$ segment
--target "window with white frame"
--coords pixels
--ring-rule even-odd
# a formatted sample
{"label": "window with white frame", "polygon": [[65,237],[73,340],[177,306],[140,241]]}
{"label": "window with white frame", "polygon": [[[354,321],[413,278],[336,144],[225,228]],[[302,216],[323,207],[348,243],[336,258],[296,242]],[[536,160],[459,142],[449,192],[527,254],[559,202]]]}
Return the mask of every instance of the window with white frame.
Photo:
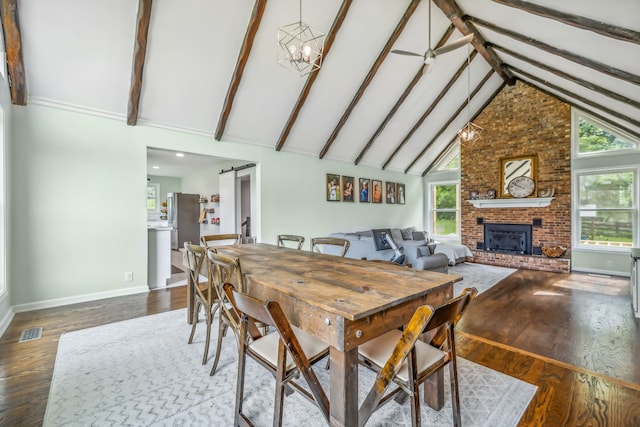
{"label": "window with white frame", "polygon": [[638,152],[640,145],[633,136],[607,123],[577,109],[573,109],[573,130],[574,140],[574,156],[578,158],[583,157],[590,157],[608,155],[619,155],[631,152]]}
{"label": "window with white frame", "polygon": [[640,139],[585,113],[574,109],[573,114],[573,197],[574,214],[573,219],[573,243],[575,248],[585,249],[621,251],[638,244],[638,207],[640,167],[638,165],[640,158]]}
{"label": "window with white frame", "polygon": [[576,203],[577,207],[576,224],[576,235],[579,245],[583,248],[596,248],[611,247],[625,248],[632,247],[635,239],[637,219],[637,169],[621,169],[617,170],[595,170],[577,173],[575,185],[577,192]]}
{"label": "window with white frame", "polygon": [[460,237],[460,181],[459,177],[460,161],[460,145],[454,141],[434,163],[433,170],[433,174],[430,179],[428,199],[429,211],[427,217],[429,222],[427,226],[431,235],[441,238],[450,237]]}
{"label": "window with white frame", "polygon": [[430,221],[429,228],[433,236],[445,237],[460,236],[460,186],[459,182],[435,182],[430,184]]}

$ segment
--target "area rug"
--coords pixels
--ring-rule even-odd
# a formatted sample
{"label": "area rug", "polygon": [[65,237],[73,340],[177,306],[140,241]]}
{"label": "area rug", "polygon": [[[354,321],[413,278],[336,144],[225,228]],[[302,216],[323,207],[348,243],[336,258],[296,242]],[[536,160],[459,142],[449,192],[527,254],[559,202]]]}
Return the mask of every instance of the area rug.
{"label": "area rug", "polygon": [[[44,426],[175,426],[229,426],[233,424],[237,362],[237,349],[231,332],[224,339],[218,371],[213,377],[208,376],[212,360],[206,365],[201,365],[205,325],[198,325],[194,344],[187,344],[190,326],[185,323],[186,313],[183,309],[63,334],[60,339],[44,422]],[[537,387],[461,358],[458,363],[463,425],[468,426],[515,426],[536,391]],[[274,380],[263,368],[248,360],[245,408],[257,426],[270,426],[273,412]],[[325,426],[319,410],[296,392],[285,398],[284,426]],[[400,404],[392,401],[374,414],[366,426],[410,426],[409,403]],[[422,405],[424,426],[444,426],[453,424],[448,386],[445,407],[439,412]],[[359,389],[368,391],[373,379],[369,371],[361,367]],[[316,372],[328,393],[328,372],[321,360]],[[215,350],[215,332],[211,343]],[[448,385],[448,373],[444,382]]]}
{"label": "area rug", "polygon": [[449,267],[449,273],[452,274],[462,276],[463,280],[454,284],[454,294],[457,295],[465,288],[470,287],[475,287],[480,294],[485,291],[500,281],[516,271],[517,269],[495,266],[467,262],[463,262]]}

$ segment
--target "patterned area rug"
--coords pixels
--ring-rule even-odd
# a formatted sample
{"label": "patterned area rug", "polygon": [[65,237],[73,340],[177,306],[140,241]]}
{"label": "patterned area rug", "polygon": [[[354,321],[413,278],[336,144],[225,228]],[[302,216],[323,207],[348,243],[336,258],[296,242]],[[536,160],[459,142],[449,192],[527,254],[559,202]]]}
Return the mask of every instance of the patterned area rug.
{"label": "patterned area rug", "polygon": [[449,267],[449,273],[452,274],[462,276],[463,280],[454,284],[454,294],[457,295],[465,288],[470,287],[475,287],[480,294],[485,291],[500,281],[516,271],[517,269],[466,262],[465,262]]}
{"label": "patterned area rug", "polygon": [[[212,357],[208,365],[201,365],[205,326],[199,324],[193,345],[187,344],[190,327],[186,323],[186,313],[183,309],[63,334],[60,340],[44,422],[44,426],[110,426],[229,426],[233,424],[237,359],[236,345],[232,333],[224,338],[222,353],[216,376],[209,376]],[[536,391],[537,387],[460,358],[458,363],[463,425],[468,426],[515,426]],[[248,359],[245,407],[257,426],[270,426],[273,409],[274,379],[261,367]],[[295,392],[285,399],[284,426],[325,426],[319,410]],[[407,401],[402,405],[392,401],[374,414],[366,426],[410,426],[410,414]],[[423,405],[423,425],[444,426],[453,424],[448,386],[445,406],[439,413]],[[373,379],[368,370],[360,368],[360,389],[368,391]],[[315,370],[328,392],[328,373],[322,360]],[[214,351],[216,338],[212,335],[212,346]],[[448,373],[444,382],[448,385]]]}

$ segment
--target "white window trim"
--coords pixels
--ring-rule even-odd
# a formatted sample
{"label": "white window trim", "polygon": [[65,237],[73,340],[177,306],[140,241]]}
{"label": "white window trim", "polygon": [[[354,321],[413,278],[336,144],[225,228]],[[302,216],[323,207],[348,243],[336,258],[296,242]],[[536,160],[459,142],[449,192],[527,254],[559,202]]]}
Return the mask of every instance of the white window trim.
{"label": "white window trim", "polygon": [[[461,239],[461,184],[460,180],[444,180],[442,181],[435,181],[429,182],[428,193],[429,204],[428,212],[427,229],[431,237],[443,240],[450,239]],[[457,207],[456,209],[440,209],[439,212],[457,212],[457,227],[458,232],[455,236],[451,235],[437,235],[433,229],[433,215],[436,210],[435,207],[435,201],[433,198],[434,191],[433,190],[435,186],[444,186],[447,185],[457,185],[457,199],[456,203]]]}
{"label": "white window trim", "polygon": [[587,168],[572,171],[572,231],[573,241],[572,246],[573,250],[593,252],[615,252],[628,253],[629,248],[625,247],[612,247],[589,245],[585,245],[581,244],[580,223],[579,177],[583,175],[604,174],[610,173],[629,172],[633,172],[633,201],[634,205],[627,210],[632,210],[632,224],[634,224],[632,236],[632,243],[633,247],[638,247],[638,233],[639,204],[638,201],[640,184],[638,180],[640,176],[640,167],[636,165],[621,165],[613,167]]}
{"label": "white window trim", "polygon": [[155,191],[156,207],[155,209],[147,209],[148,214],[149,213],[159,213],[160,211],[160,193],[159,195],[160,189],[160,184],[156,183],[147,183],[147,187],[155,187]]}
{"label": "white window trim", "polygon": [[[572,156],[574,159],[583,158],[589,158],[611,156],[617,156],[632,153],[638,153],[640,150],[640,142],[638,142],[637,138],[622,130],[616,128],[612,125],[605,122],[583,111],[573,108],[572,109]],[[620,137],[630,142],[635,143],[636,147],[634,148],[609,151],[604,151],[589,153],[579,153],[579,119],[581,117],[595,124],[603,129]]]}

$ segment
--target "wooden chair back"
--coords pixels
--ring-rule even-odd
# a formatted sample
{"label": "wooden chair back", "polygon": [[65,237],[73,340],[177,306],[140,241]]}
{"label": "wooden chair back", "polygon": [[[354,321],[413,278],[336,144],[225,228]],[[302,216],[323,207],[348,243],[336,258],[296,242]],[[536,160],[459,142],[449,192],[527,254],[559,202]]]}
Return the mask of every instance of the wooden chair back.
{"label": "wooden chair back", "polygon": [[286,242],[293,242],[297,243],[297,247],[296,249],[300,250],[305,242],[305,238],[303,236],[297,235],[278,235],[277,238],[277,246],[280,247],[286,247],[285,241]]}
{"label": "wooden chair back", "polygon": [[[264,302],[238,291],[231,284],[226,283],[223,288],[229,300],[240,315],[241,321],[240,332],[240,359],[238,369],[238,381],[236,401],[236,416],[235,425],[253,425],[242,411],[244,384],[244,372],[246,356],[252,357],[276,376],[276,389],[274,419],[273,426],[279,426],[282,422],[285,383],[293,386],[305,397],[317,405],[323,414],[325,420],[329,425],[329,400],[316,375],[312,368],[312,364],[326,355],[328,351],[316,356],[312,359],[308,358],[293,329],[277,301],[268,301]],[[250,340],[254,343],[261,339],[267,339],[260,335],[255,325],[257,321],[275,328],[279,336],[277,354],[277,365],[273,365],[258,354],[251,351]],[[299,374],[305,379],[310,392],[294,381]],[[292,358],[295,366],[293,369],[287,370],[287,354]]]}
{"label": "wooden chair back", "polygon": [[[211,327],[215,313],[220,307],[220,301],[217,294],[213,288],[212,280],[208,270],[204,268],[206,259],[206,248],[199,245],[195,245],[185,241],[184,248],[188,269],[189,279],[193,286],[193,296],[195,304],[193,313],[191,333],[187,343],[192,344],[198,322],[198,318],[201,306],[204,309],[206,330],[204,351],[202,363],[206,365],[208,357]],[[206,281],[202,282],[200,278],[203,273],[208,275]]]}
{"label": "wooden chair back", "polygon": [[199,245],[195,245],[185,241],[184,246],[185,250],[189,276],[190,279],[194,285],[196,296],[201,298],[205,301],[209,302],[214,295],[208,292],[210,283],[208,279],[206,283],[200,280],[201,274],[207,270],[202,268],[206,260],[206,248]]}
{"label": "wooden chair back", "polygon": [[241,245],[242,242],[242,238],[241,234],[231,233],[226,234],[217,234],[207,235],[201,236],[201,242],[204,247],[208,248],[215,247],[216,243],[218,245],[230,244],[237,245]]}
{"label": "wooden chair back", "polygon": [[220,311],[218,321],[218,326],[217,347],[215,359],[209,375],[214,375],[219,361],[223,339],[228,329],[231,329],[239,346],[240,335],[240,318],[238,313],[228,299],[224,291],[223,287],[225,283],[235,283],[240,289],[244,288],[242,269],[239,258],[234,258],[217,253],[212,247],[207,250],[209,270],[213,288],[220,302]]}
{"label": "wooden chair back", "polygon": [[[408,324],[404,328],[403,332],[398,334],[399,338],[384,366],[377,370],[378,374],[374,383],[359,409],[359,425],[363,426],[375,410],[390,400],[394,395],[403,390],[407,391],[411,398],[412,426],[420,426],[419,394],[418,385],[449,363],[450,369],[450,379],[452,391],[452,405],[454,421],[454,425],[461,426],[457,373],[454,328],[471,301],[477,294],[477,290],[473,288],[465,288],[460,295],[435,307],[427,305],[418,307]],[[442,328],[445,332],[443,340],[438,348],[444,355],[431,365],[418,372],[416,348],[416,343],[425,332],[435,330],[439,332]],[[405,361],[407,362],[409,381],[405,382],[398,379],[397,375]],[[386,395],[385,394],[390,384],[394,381],[402,385]],[[371,363],[365,363],[366,366],[371,367]]]}
{"label": "wooden chair back", "polygon": [[344,257],[349,249],[350,244],[349,240],[340,238],[324,237],[317,237],[311,239],[311,252],[321,252],[319,245],[330,245],[342,247],[341,255],[339,256]]}

